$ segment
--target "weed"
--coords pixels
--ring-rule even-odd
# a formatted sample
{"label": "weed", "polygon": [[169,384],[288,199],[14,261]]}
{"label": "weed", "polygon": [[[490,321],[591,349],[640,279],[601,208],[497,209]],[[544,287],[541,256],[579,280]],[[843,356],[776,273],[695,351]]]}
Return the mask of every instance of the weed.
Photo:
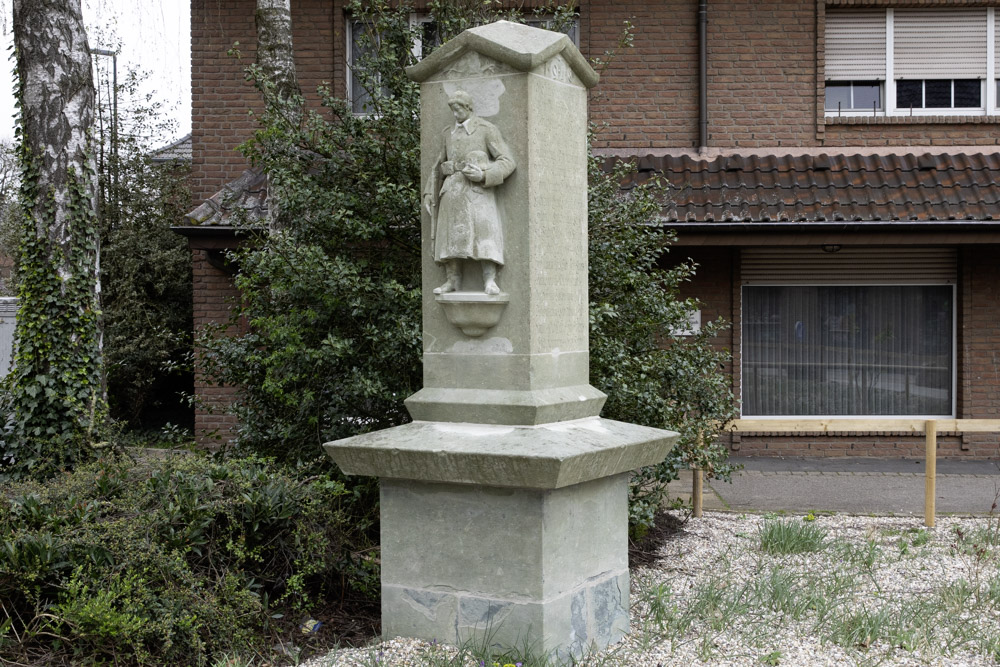
{"label": "weed", "polygon": [[747,612],[749,608],[746,599],[747,588],[746,584],[728,583],[721,578],[705,582],[697,588],[689,608],[689,613],[701,620],[714,630],[720,631],[730,626],[737,617]]}
{"label": "weed", "polygon": [[826,544],[826,531],[822,527],[807,523],[803,523],[786,520],[766,521],[759,530],[759,541],[761,551],[768,554],[798,554],[818,551],[824,548]]}
{"label": "weed", "polygon": [[991,659],[995,662],[1000,663],[1000,635],[993,634],[980,637],[976,647],[981,654]]}
{"label": "weed", "polygon": [[887,626],[892,623],[892,613],[887,609],[883,607],[872,609],[864,607],[859,610],[846,612],[835,620],[830,630],[830,638],[834,643],[846,647],[857,647],[867,649],[875,642],[884,638],[888,633]]}
{"label": "weed", "polygon": [[914,529],[910,540],[910,544],[915,547],[925,546],[931,539],[930,533],[925,529]]}
{"label": "weed", "polygon": [[755,579],[752,596],[753,605],[799,620],[814,606],[814,598],[803,589],[801,577],[779,567],[773,569],[764,577]]}
{"label": "weed", "polygon": [[985,585],[983,591],[983,596],[982,600],[984,604],[997,608],[1000,608],[1000,575],[998,575],[989,580]]}
{"label": "weed", "polygon": [[978,593],[970,583],[963,578],[946,586],[942,586],[937,593],[937,600],[943,610],[948,613],[958,615],[963,612]]}
{"label": "weed", "polygon": [[882,552],[880,545],[873,539],[869,539],[860,544],[845,541],[837,543],[837,550],[846,561],[851,564],[859,567],[865,572],[869,574],[873,574]]}
{"label": "weed", "polygon": [[779,665],[782,657],[782,652],[779,650],[775,650],[761,657],[760,663],[768,666],[775,667]]}

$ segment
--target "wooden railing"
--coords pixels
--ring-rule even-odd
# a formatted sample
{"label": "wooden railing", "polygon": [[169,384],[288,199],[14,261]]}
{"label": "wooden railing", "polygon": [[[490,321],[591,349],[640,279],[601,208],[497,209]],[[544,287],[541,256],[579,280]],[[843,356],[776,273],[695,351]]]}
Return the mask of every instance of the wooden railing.
{"label": "wooden railing", "polygon": [[[737,419],[725,430],[741,433],[763,432],[798,433],[818,433],[876,432],[889,433],[907,432],[925,435],[926,460],[925,465],[925,503],[924,522],[927,527],[935,526],[935,513],[937,433],[967,433],[1000,432],[1000,419],[886,419],[872,418],[856,419],[830,418],[820,419],[790,418],[786,419]],[[694,470],[693,475],[692,502],[694,516],[699,517],[702,513],[702,475],[700,470]]]}

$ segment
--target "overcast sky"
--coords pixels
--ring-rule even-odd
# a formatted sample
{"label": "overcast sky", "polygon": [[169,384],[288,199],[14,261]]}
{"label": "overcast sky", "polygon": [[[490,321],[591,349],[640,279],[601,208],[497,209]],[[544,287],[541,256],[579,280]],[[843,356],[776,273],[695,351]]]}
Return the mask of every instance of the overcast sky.
{"label": "overcast sky", "polygon": [[[141,94],[152,92],[177,122],[176,135],[163,141],[182,136],[190,131],[190,3],[186,0],[83,0],[83,12],[91,48],[121,49],[118,56],[118,74],[120,82],[130,68],[149,72]],[[14,108],[12,88],[14,62],[8,59],[0,75],[0,141],[13,138]],[[12,0],[0,0],[0,20],[2,24],[3,54],[8,54],[12,41]],[[95,60],[108,61],[101,64],[100,76],[111,76],[111,58],[95,56]],[[110,89],[110,81],[95,81],[106,100]],[[126,101],[119,98],[119,109]]]}

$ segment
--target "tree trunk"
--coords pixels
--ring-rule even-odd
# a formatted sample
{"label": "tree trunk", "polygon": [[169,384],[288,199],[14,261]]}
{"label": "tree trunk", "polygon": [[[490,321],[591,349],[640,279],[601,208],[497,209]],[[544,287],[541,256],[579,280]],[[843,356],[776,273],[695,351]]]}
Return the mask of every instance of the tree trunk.
{"label": "tree trunk", "polygon": [[[255,19],[257,34],[257,64],[263,76],[265,99],[272,116],[283,116],[292,132],[297,131],[302,117],[302,99],[295,68],[290,0],[257,0]],[[269,229],[278,230],[281,205],[280,195],[268,175],[267,210]],[[270,150],[266,144],[264,150]]]}
{"label": "tree trunk", "polygon": [[297,108],[301,91],[297,80],[294,56],[290,0],[257,0],[255,19],[257,34],[257,63],[266,77],[274,84],[278,98],[283,102],[290,102]]}
{"label": "tree trunk", "polygon": [[90,456],[92,432],[104,405],[100,330],[98,230],[94,186],[95,165],[90,138],[94,116],[94,93],[90,51],[82,20],[80,0],[13,0],[13,27],[19,90],[23,218],[20,257],[20,304],[16,330],[15,366],[11,388],[16,436],[0,446],[0,462],[25,470],[52,470],[72,466]]}

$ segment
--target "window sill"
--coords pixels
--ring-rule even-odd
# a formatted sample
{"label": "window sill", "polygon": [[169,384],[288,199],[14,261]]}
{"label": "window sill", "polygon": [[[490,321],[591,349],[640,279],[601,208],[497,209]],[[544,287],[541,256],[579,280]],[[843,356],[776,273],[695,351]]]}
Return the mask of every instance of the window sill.
{"label": "window sill", "polygon": [[828,126],[833,125],[917,125],[940,124],[1000,124],[1000,115],[917,115],[913,116],[826,116],[823,123]]}

